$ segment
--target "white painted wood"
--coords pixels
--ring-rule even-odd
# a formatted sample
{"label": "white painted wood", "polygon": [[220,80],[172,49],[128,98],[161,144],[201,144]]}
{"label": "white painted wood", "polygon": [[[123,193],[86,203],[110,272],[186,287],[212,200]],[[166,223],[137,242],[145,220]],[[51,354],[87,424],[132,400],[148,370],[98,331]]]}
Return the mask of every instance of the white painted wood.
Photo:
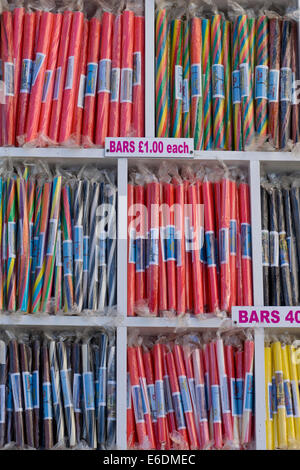
{"label": "white painted wood", "polygon": [[126,420],[127,416],[127,328],[122,326],[117,328],[117,449],[122,450],[126,450],[127,446]]}

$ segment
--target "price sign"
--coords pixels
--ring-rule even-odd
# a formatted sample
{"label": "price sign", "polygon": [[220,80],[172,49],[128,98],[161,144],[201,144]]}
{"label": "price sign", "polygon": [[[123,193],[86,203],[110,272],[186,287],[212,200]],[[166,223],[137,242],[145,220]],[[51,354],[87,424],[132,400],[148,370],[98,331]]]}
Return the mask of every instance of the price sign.
{"label": "price sign", "polygon": [[266,328],[271,327],[284,327],[288,328],[295,327],[300,328],[300,307],[258,307],[255,306],[251,307],[232,307],[232,320],[235,325],[242,327],[262,327]]}
{"label": "price sign", "polygon": [[157,157],[166,158],[170,157],[185,158],[183,157],[194,158],[194,143],[193,139],[147,138],[106,138],[105,145],[105,156],[109,157]]}

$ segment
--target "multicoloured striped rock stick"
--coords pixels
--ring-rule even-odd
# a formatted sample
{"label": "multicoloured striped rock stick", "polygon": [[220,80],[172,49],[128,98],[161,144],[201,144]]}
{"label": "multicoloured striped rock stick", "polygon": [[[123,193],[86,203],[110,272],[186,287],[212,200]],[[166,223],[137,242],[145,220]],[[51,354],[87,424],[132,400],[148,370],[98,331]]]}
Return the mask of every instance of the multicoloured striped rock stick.
{"label": "multicoloured striped rock stick", "polygon": [[7,206],[6,210],[7,228],[7,276],[6,274],[7,282],[7,309],[10,311],[15,311],[17,307],[16,296],[16,245],[17,231],[16,220],[17,222],[16,213],[16,182],[13,176],[10,176],[7,180]]}
{"label": "multicoloured striped rock stick", "polygon": [[2,264],[1,270],[2,272],[2,282],[3,302],[3,306],[7,307],[7,248],[7,191],[8,183],[6,179],[2,179],[2,199],[0,203],[2,220],[2,227],[1,236],[2,242],[1,246]]}
{"label": "multicoloured striped rock stick", "polygon": [[194,138],[194,145],[196,150],[203,150],[203,104],[202,81],[202,31],[201,18],[195,17],[190,20],[190,28],[191,32],[190,43],[191,67],[191,123],[192,135]]}
{"label": "multicoloured striped rock stick", "polygon": [[280,148],[285,149],[291,136],[291,110],[292,88],[292,71],[291,67],[292,39],[292,22],[284,18],[282,26],[281,51],[280,87]]}
{"label": "multicoloured striped rock stick", "polygon": [[28,307],[27,314],[30,310],[31,300],[31,273],[33,258],[34,233],[34,225],[35,203],[35,197],[36,183],[34,178],[29,178],[27,184],[27,198],[29,226],[29,252],[30,250],[29,259],[29,296]]}
{"label": "multicoloured striped rock stick", "polygon": [[182,65],[182,46],[183,24],[181,19],[175,19],[171,21],[170,30],[170,98],[171,96],[170,136],[178,138],[182,136],[182,78],[183,74]]}
{"label": "multicoloured striped rock stick", "polygon": [[93,182],[91,190],[90,220],[90,225],[89,254],[89,278],[88,305],[88,309],[93,310],[97,310],[98,304],[98,255],[96,217],[96,213],[98,206],[99,202],[99,198],[100,184],[97,182]]}
{"label": "multicoloured striped rock stick", "polygon": [[211,51],[210,47],[211,41],[211,21],[208,19],[202,19],[202,59],[203,81],[203,149],[206,150],[211,150],[213,147],[213,138],[212,115],[212,91],[211,68]]}
{"label": "multicoloured striped rock stick", "polygon": [[233,118],[233,146],[234,150],[239,151],[243,149],[243,139],[241,119],[242,119],[241,108],[241,94],[240,81],[239,58],[239,52],[238,29],[238,19],[235,19],[233,24],[232,35],[232,96]]}
{"label": "multicoloured striped rock stick", "polygon": [[266,138],[268,130],[268,92],[269,58],[269,48],[268,18],[264,15],[257,18],[256,29],[256,58],[255,81],[255,121],[256,131],[259,137]]}
{"label": "multicoloured striped rock stick", "polygon": [[32,312],[34,313],[39,311],[41,306],[42,298],[42,294],[44,278],[46,261],[45,257],[46,249],[47,232],[48,228],[49,216],[48,218],[51,199],[52,182],[48,182],[44,184],[41,207],[41,213],[39,233],[38,251],[37,256],[35,279],[32,295]]}
{"label": "multicoloured striped rock stick", "polygon": [[189,21],[185,20],[183,26],[183,106],[182,104],[183,122],[182,137],[186,138],[190,138],[190,26]]}
{"label": "multicoloured striped rock stick", "polygon": [[224,51],[222,45],[222,18],[220,14],[212,16],[211,25],[211,39],[212,61],[212,88],[213,110],[213,127],[214,149],[224,149],[225,145],[225,100],[224,77],[224,67],[223,63]]}
{"label": "multicoloured striped rock stick", "polygon": [[222,39],[224,51],[224,78],[225,100],[225,150],[232,150],[232,99],[231,92],[232,92],[231,83],[231,25],[230,21],[223,21],[222,32]]}
{"label": "multicoloured striped rock stick", "polygon": [[168,14],[167,9],[160,9],[156,14],[155,30],[156,52],[156,137],[168,137],[169,133],[169,122],[168,89],[168,76],[169,72],[168,67]]}
{"label": "multicoloured striped rock stick", "polygon": [[73,247],[72,228],[71,205],[71,195],[70,186],[67,185],[62,188],[62,224],[63,246],[63,281],[64,291],[63,289],[64,297],[64,312],[71,312],[74,306],[74,297],[73,274]]}
{"label": "multicoloured striped rock stick", "polygon": [[61,191],[62,183],[62,176],[56,176],[53,181],[49,218],[48,237],[47,241],[46,258],[43,293],[42,300],[42,312],[50,312],[50,307],[49,302],[52,291],[53,279],[56,254],[56,249],[57,235],[58,225],[60,214]]}
{"label": "multicoloured striped rock stick", "polygon": [[74,280],[75,286],[74,299],[76,307],[79,312],[82,310],[83,302],[83,253],[84,250],[83,243],[83,181],[79,180],[76,184],[74,198],[74,225],[73,229],[74,251]]}
{"label": "multicoloured striped rock stick", "polygon": [[[39,245],[40,220],[41,218],[42,198],[43,192],[43,185],[38,182],[36,186],[35,193],[35,207],[34,216],[33,239],[33,252],[32,256],[31,275],[31,296],[32,296],[32,292],[35,280],[35,276],[36,270]],[[32,304],[32,298],[31,299],[31,306]]]}
{"label": "multicoloured striped rock stick", "polygon": [[254,76],[254,72],[256,56],[256,51],[255,47],[256,43],[256,19],[254,18],[248,18],[248,30],[249,38],[250,58],[250,66],[252,78],[252,82],[253,82]]}
{"label": "multicoloured striped rock stick", "polygon": [[280,146],[279,119],[279,97],[280,75],[280,62],[281,40],[282,19],[278,18],[271,18],[269,21],[269,56],[270,62],[268,95],[269,105],[269,133],[271,137],[273,146],[278,150]]}
{"label": "multicoloured striped rock stick", "polygon": [[57,344],[57,352],[60,371],[60,378],[62,386],[63,400],[65,412],[65,421],[66,425],[69,444],[70,447],[74,447],[76,444],[76,438],[75,419],[73,401],[69,370],[68,369],[67,352],[66,343],[60,340]]}
{"label": "multicoloured striped rock stick", "polygon": [[248,20],[247,15],[240,15],[238,18],[238,27],[239,49],[240,75],[241,96],[242,108],[242,122],[243,138],[244,150],[253,143],[253,139],[255,135],[254,108],[252,85],[251,62],[251,58],[250,39],[248,29]]}
{"label": "multicoloured striped rock stick", "polygon": [[54,290],[55,308],[55,312],[61,311],[62,307],[62,290],[63,276],[62,247],[62,228],[61,230],[62,225],[61,220],[62,218],[61,213],[58,222],[57,237],[56,242],[55,265],[55,283]]}

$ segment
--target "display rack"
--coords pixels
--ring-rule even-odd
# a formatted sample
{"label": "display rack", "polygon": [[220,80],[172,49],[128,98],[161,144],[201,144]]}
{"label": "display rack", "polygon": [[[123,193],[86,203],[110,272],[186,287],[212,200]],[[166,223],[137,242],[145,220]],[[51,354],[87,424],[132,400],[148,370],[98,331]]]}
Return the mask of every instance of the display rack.
{"label": "display rack", "polygon": [[[0,315],[0,328],[13,327],[48,328],[77,328],[88,327],[98,329],[104,327],[116,328],[117,340],[117,449],[126,449],[126,402],[127,368],[126,362],[127,346],[127,335],[134,331],[139,331],[144,334],[159,334],[168,331],[218,329],[224,320],[217,318],[199,320],[193,317],[184,319],[171,318],[127,317],[127,192],[128,170],[139,161],[156,166],[158,158],[145,159],[127,158],[106,158],[102,149],[36,148],[0,148],[0,158],[8,157],[19,161],[41,159],[51,163],[59,162],[67,165],[97,162],[100,167],[113,167],[117,169],[118,201],[117,281],[117,314],[111,317],[98,315],[87,316]],[[199,165],[199,160],[205,163],[221,160],[247,169],[249,177],[251,201],[253,273],[254,306],[263,306],[263,288],[260,195],[260,177],[265,170],[284,171],[300,169],[300,153],[278,152],[254,152],[204,151],[195,153],[194,159]],[[155,41],[154,34],[155,0],[145,0],[145,42],[146,46],[145,67],[145,119],[146,137],[155,137]],[[264,360],[264,328],[256,328],[254,332],[255,340],[255,377],[256,449],[265,449],[265,403]],[[300,0],[294,0],[287,3],[300,6]],[[185,159],[176,159],[177,164],[182,164]],[[219,0],[219,4],[225,4],[223,0]],[[189,160],[189,164],[193,165],[193,160]],[[298,329],[292,329],[297,333]]]}

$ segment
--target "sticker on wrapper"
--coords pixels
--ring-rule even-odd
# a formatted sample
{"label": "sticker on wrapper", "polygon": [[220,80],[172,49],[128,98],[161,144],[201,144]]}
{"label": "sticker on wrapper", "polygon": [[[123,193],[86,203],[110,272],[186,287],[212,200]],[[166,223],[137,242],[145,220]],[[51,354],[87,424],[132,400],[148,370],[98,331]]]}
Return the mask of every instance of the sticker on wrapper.
{"label": "sticker on wrapper", "polygon": [[93,373],[91,372],[87,372],[83,373],[83,386],[84,396],[85,410],[89,411],[90,409],[91,411],[95,410],[94,394]]}
{"label": "sticker on wrapper", "polygon": [[51,383],[49,382],[43,382],[43,388],[42,386],[43,392],[43,419],[46,420],[52,420],[53,416],[52,411],[51,390]]}
{"label": "sticker on wrapper", "polygon": [[81,374],[77,373],[74,373],[73,382],[73,396],[74,410],[76,413],[80,413],[82,412],[80,404],[81,394]]}
{"label": "sticker on wrapper", "polygon": [[133,264],[137,263],[136,262],[136,238],[135,240],[136,234],[136,230],[132,228],[130,231],[129,238],[129,246],[128,263]]}
{"label": "sticker on wrapper", "polygon": [[140,391],[140,387],[139,385],[135,385],[131,387],[132,398],[135,416],[135,420],[136,424],[143,423],[144,423],[144,417],[142,399]]}
{"label": "sticker on wrapper", "polygon": [[177,428],[178,432],[180,430],[186,429],[186,428],[183,409],[181,397],[180,392],[174,392],[172,395],[173,402],[176,419]]}
{"label": "sticker on wrapper", "polygon": [[221,395],[222,409],[223,413],[230,413],[231,411],[230,407],[230,403],[228,391],[228,379],[227,375],[224,375],[221,379],[221,385],[220,387],[221,391]]}
{"label": "sticker on wrapper", "polygon": [[234,417],[238,416],[237,398],[236,385],[236,379],[234,378],[230,378],[230,392],[232,399],[232,416]]}
{"label": "sticker on wrapper", "polygon": [[95,97],[96,93],[97,74],[98,72],[98,64],[96,63],[88,63],[87,68],[87,76],[86,80],[85,97],[91,96],[89,97]]}
{"label": "sticker on wrapper", "polygon": [[111,60],[109,59],[103,59],[99,61],[98,86],[98,93],[110,93],[110,89],[111,69]]}
{"label": "sticker on wrapper", "polygon": [[167,375],[166,374],[163,378],[165,394],[165,401],[166,405],[167,413],[173,413],[174,411],[172,400],[172,396],[170,386],[169,376]]}
{"label": "sticker on wrapper", "polygon": [[59,402],[58,397],[56,385],[56,379],[55,381],[56,376],[54,367],[51,367],[50,370],[51,379],[52,387],[52,401],[53,405],[58,405]]}
{"label": "sticker on wrapper", "polygon": [[80,78],[79,89],[78,94],[77,107],[83,109],[84,107],[84,101],[86,82],[86,76],[82,74],[81,74]]}
{"label": "sticker on wrapper", "polygon": [[141,52],[134,52],[133,55],[133,86],[140,86],[141,84]]}
{"label": "sticker on wrapper", "polygon": [[3,384],[1,385],[0,386],[0,424],[6,423],[5,422],[5,394],[6,396],[5,389],[5,385]]}
{"label": "sticker on wrapper", "polygon": [[123,68],[121,72],[121,83],[120,98],[120,102],[123,103],[132,103],[132,88],[133,74],[133,70],[129,68]]}
{"label": "sticker on wrapper", "polygon": [[292,379],[291,384],[291,389],[293,400],[293,414],[294,418],[300,418],[300,413],[298,397],[299,392],[298,391],[298,384],[294,381]]}
{"label": "sticker on wrapper", "polygon": [[41,268],[42,268],[44,257],[45,236],[45,235],[44,231],[43,233],[42,231],[39,236],[39,240],[37,258],[37,265],[36,267],[40,269]]}
{"label": "sticker on wrapper", "polygon": [[73,407],[73,404],[70,391],[69,382],[69,370],[60,370],[60,374],[62,390],[63,394],[64,404],[65,409],[66,408],[70,407],[69,408]]}
{"label": "sticker on wrapper", "polygon": [[11,258],[16,258],[16,222],[8,222],[7,226],[8,234],[8,257]]}
{"label": "sticker on wrapper", "polygon": [[291,68],[286,67],[282,67],[280,71],[280,101],[289,102],[291,102],[292,96],[292,72]]}
{"label": "sticker on wrapper", "polygon": [[175,99],[179,101],[182,101],[183,95],[183,71],[182,66],[178,65],[175,65]]}
{"label": "sticker on wrapper", "polygon": [[68,59],[68,62],[66,75],[65,86],[65,90],[70,90],[73,88],[74,74],[74,56],[70,56]]}
{"label": "sticker on wrapper", "polygon": [[220,233],[220,263],[223,264],[227,264],[229,260],[229,230],[226,228],[221,228]]}
{"label": "sticker on wrapper", "polygon": [[149,411],[147,405],[148,401],[147,396],[146,379],[140,377],[139,382],[140,380],[140,389],[141,393],[142,407],[144,415],[147,414],[149,414]]}
{"label": "sticker on wrapper", "polygon": [[269,267],[270,263],[269,262],[269,257],[270,253],[269,246],[269,231],[267,230],[262,230],[262,265],[265,266]]}
{"label": "sticker on wrapper", "polygon": [[280,232],[279,235],[279,251],[280,267],[289,267],[289,257],[288,246],[286,240],[286,232]]}
{"label": "sticker on wrapper", "polygon": [[46,57],[46,55],[42,53],[36,53],[36,57],[35,61],[34,66],[32,77],[32,83],[31,87],[33,87],[35,84],[41,70],[41,69]]}
{"label": "sticker on wrapper", "polygon": [[253,386],[253,374],[251,373],[246,373],[245,381],[244,400],[244,411],[247,411],[252,412],[253,410],[253,395],[254,391]]}
{"label": "sticker on wrapper", "polygon": [[73,241],[71,240],[67,240],[63,241],[63,260],[64,272],[64,276],[72,276],[73,274],[73,263],[72,265],[73,259]]}
{"label": "sticker on wrapper", "polygon": [[189,95],[190,97],[189,90],[189,81],[188,79],[184,79],[183,82],[183,112],[184,114],[189,112],[190,108]]}
{"label": "sticker on wrapper", "polygon": [[83,238],[83,272],[88,272],[89,258],[89,236],[86,236],[86,234]]}
{"label": "sticker on wrapper", "polygon": [[216,267],[216,249],[215,236],[213,231],[207,231],[205,234],[206,249],[206,253],[207,263],[208,267]]}
{"label": "sticker on wrapper", "polygon": [[221,413],[220,394],[220,389],[219,385],[211,385],[211,396],[212,404],[213,418],[213,422],[216,423],[222,423],[221,417]]}
{"label": "sticker on wrapper", "polygon": [[107,368],[105,367],[100,367],[99,370],[99,402],[100,406],[106,406],[106,382]]}
{"label": "sticker on wrapper", "polygon": [[212,95],[214,99],[218,98],[221,99],[225,99],[224,78],[224,66],[220,64],[213,64],[212,67]]}
{"label": "sticker on wrapper", "polygon": [[256,66],[255,73],[255,99],[268,99],[268,66],[260,65],[261,66]]}
{"label": "sticker on wrapper", "polygon": [[236,256],[237,252],[237,221],[232,219],[233,220],[230,220],[229,240],[230,242],[230,255],[235,256]]}
{"label": "sticker on wrapper", "polygon": [[292,105],[296,106],[297,104],[298,106],[297,91],[297,86],[296,75],[294,71],[292,74],[292,96],[291,101],[292,99]]}
{"label": "sticker on wrapper", "polygon": [[[145,272],[145,248],[144,250],[145,244],[145,239],[143,238],[138,237],[135,242],[135,249],[136,249],[135,253],[136,273],[141,273]],[[133,257],[133,253],[129,253],[132,255]],[[130,242],[131,246],[132,242]]]}
{"label": "sticker on wrapper", "polygon": [[203,384],[197,384],[195,389],[196,393],[196,398],[199,409],[200,417],[200,422],[204,422],[207,421],[207,411],[205,391],[205,385]]}
{"label": "sticker on wrapper", "polygon": [[23,372],[22,374],[23,382],[24,402],[25,410],[32,410],[33,408],[32,395],[32,377],[31,373],[27,372]]}
{"label": "sticker on wrapper", "polygon": [[251,260],[252,258],[251,234],[251,225],[247,223],[242,223],[241,226],[241,243],[242,259],[246,259]]}
{"label": "sticker on wrapper", "polygon": [[178,379],[180,387],[181,394],[184,412],[185,413],[190,412],[192,413],[193,412],[192,407],[192,405],[188,388],[188,385],[186,376],[179,376]]}
{"label": "sticker on wrapper", "polygon": [[63,68],[59,67],[56,69],[55,82],[53,95],[53,99],[54,101],[58,100],[59,90],[60,88],[61,74],[62,69]]}
{"label": "sticker on wrapper", "polygon": [[110,101],[113,102],[117,102],[119,101],[120,89],[120,75],[121,71],[120,68],[112,68],[111,73],[111,92]]}
{"label": "sticker on wrapper", "polygon": [[159,229],[151,229],[150,232],[149,254],[149,266],[153,265],[157,265],[158,267],[159,261]]}
{"label": "sticker on wrapper", "polygon": [[191,96],[192,98],[197,97],[202,97],[202,79],[201,64],[192,64],[191,67]]}
{"label": "sticker on wrapper", "polygon": [[107,265],[106,260],[106,232],[101,232],[99,238],[99,250],[98,255],[99,255],[98,260],[98,264],[99,266],[103,266],[105,267]]}
{"label": "sticker on wrapper", "polygon": [[73,249],[74,255],[74,261],[77,262],[83,262],[83,226],[79,225],[75,226],[74,227],[74,245]]}
{"label": "sticker on wrapper", "polygon": [[241,103],[241,99],[240,80],[240,71],[238,70],[236,70],[232,72],[232,100],[233,104],[239,104]]}
{"label": "sticker on wrapper", "polygon": [[20,89],[20,93],[30,93],[31,87],[32,75],[33,65],[33,61],[29,59],[23,59],[22,63],[21,78]]}
{"label": "sticker on wrapper", "polygon": [[9,62],[5,62],[4,65],[4,84],[5,96],[14,96],[14,64]]}
{"label": "sticker on wrapper", "polygon": [[51,219],[49,220],[48,237],[47,248],[46,255],[49,256],[53,256],[54,254],[55,244],[57,231],[58,221],[57,219]]}
{"label": "sticker on wrapper", "polygon": [[33,408],[36,409],[40,408],[40,398],[39,393],[40,389],[39,384],[39,372],[38,370],[34,370],[32,376],[32,394]]}
{"label": "sticker on wrapper", "polygon": [[167,261],[176,261],[175,244],[175,226],[167,226],[166,229],[166,249]]}
{"label": "sticker on wrapper", "polygon": [[46,70],[45,74],[43,90],[42,99],[42,101],[40,102],[44,103],[46,102],[49,90],[49,86],[50,86],[51,79],[53,72],[52,70]]}
{"label": "sticker on wrapper", "polygon": [[157,410],[157,418],[165,418],[166,416],[165,402],[164,395],[164,387],[163,380],[156,380],[155,385],[156,404]]}
{"label": "sticker on wrapper", "polygon": [[147,384],[148,395],[149,397],[151,410],[153,422],[157,422],[156,402],[155,393],[155,385],[153,384],[149,384],[148,386]]}
{"label": "sticker on wrapper", "polygon": [[241,98],[248,98],[249,96],[250,91],[249,76],[249,64],[247,63],[242,63],[244,64],[240,64],[240,82]]}
{"label": "sticker on wrapper", "polygon": [[286,417],[288,418],[293,417],[293,407],[291,391],[290,385],[290,381],[288,380],[284,380],[284,391],[285,399],[286,413]]}
{"label": "sticker on wrapper", "polygon": [[270,266],[273,267],[279,267],[279,233],[275,231],[271,231],[270,234]]}
{"label": "sticker on wrapper", "polygon": [[278,103],[279,99],[279,81],[280,71],[275,69],[271,69],[269,72],[268,96],[268,99],[270,103]]}

